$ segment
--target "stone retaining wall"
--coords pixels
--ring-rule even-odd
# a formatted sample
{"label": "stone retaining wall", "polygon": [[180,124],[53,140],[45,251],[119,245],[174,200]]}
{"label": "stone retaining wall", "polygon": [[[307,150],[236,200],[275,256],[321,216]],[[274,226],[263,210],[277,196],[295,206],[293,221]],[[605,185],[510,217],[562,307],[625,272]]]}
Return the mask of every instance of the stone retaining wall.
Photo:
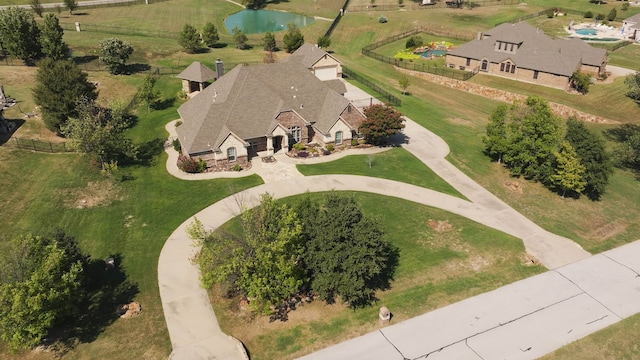
{"label": "stone retaining wall", "polygon": [[[409,70],[397,67],[396,68],[398,71],[442,85],[462,91],[504,102],[512,103],[516,100],[524,101],[527,96],[468,82],[422,72]],[[611,124],[617,124],[619,122],[583,112],[575,109],[568,106],[552,102],[548,103],[553,112],[562,117],[567,118],[573,116],[579,120],[589,122]]]}

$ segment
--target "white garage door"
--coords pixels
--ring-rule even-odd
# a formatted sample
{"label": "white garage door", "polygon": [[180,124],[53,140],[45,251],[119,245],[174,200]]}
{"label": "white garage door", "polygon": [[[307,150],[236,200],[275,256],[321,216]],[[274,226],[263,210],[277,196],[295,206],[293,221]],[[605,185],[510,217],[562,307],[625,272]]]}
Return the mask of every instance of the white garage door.
{"label": "white garage door", "polygon": [[333,66],[332,67],[322,68],[316,68],[315,71],[315,75],[321,80],[332,80],[337,78],[337,67]]}

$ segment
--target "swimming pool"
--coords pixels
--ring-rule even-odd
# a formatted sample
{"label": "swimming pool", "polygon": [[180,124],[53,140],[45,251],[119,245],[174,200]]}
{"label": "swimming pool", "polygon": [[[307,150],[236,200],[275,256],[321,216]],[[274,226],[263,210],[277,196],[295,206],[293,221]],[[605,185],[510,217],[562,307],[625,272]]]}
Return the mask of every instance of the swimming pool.
{"label": "swimming pool", "polygon": [[577,34],[582,35],[594,36],[597,34],[597,30],[595,29],[579,29],[575,31]]}
{"label": "swimming pool", "polygon": [[436,56],[436,57],[440,56],[444,56],[446,54],[446,50],[428,50],[422,53],[422,57],[428,58],[431,57]]}

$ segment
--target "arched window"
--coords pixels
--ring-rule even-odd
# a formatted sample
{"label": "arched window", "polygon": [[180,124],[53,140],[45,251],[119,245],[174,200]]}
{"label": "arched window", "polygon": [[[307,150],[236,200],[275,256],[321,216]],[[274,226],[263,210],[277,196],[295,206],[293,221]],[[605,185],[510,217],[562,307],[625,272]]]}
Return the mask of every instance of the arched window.
{"label": "arched window", "polygon": [[481,70],[483,71],[487,71],[488,69],[488,62],[486,59],[482,61],[481,66]]}
{"label": "arched window", "polygon": [[231,147],[227,149],[227,159],[229,162],[233,162],[236,161],[236,149],[235,147]]}
{"label": "arched window", "polygon": [[341,131],[337,131],[335,135],[335,143],[336,145],[340,145],[342,144],[343,136],[343,132]]}

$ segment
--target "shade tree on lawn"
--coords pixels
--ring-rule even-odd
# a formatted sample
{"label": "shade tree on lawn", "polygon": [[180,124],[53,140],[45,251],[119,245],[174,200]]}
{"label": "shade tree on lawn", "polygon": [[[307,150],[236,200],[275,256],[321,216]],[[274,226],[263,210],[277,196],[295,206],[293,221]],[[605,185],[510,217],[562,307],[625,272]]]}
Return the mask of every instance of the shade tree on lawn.
{"label": "shade tree on lawn", "polygon": [[31,12],[24,8],[10,7],[0,11],[0,40],[3,48],[7,50],[10,54],[22,60],[28,65],[33,65],[35,61],[41,57],[40,31]]}
{"label": "shade tree on lawn", "polygon": [[388,105],[378,104],[374,104],[364,109],[364,115],[366,116],[366,120],[362,123],[359,130],[363,134],[366,141],[375,145],[381,145],[388,137],[401,132],[404,127],[404,119],[401,113],[394,108]]}
{"label": "shade tree on lawn", "polygon": [[62,28],[59,23],[59,19],[52,13],[46,13],[40,26],[41,36],[40,34],[40,39],[43,55],[54,60],[60,60],[69,59],[71,55],[70,49],[63,40],[64,33]]}
{"label": "shade tree on lawn", "polygon": [[561,191],[563,199],[568,191],[573,195],[578,195],[585,189],[587,182],[584,177],[585,171],[585,167],[581,164],[580,159],[575,151],[569,142],[565,140],[561,144],[559,151],[554,152],[555,162],[555,172],[549,176],[549,180],[552,185]]}
{"label": "shade tree on lawn", "polygon": [[105,63],[111,74],[123,74],[127,72],[126,62],[134,50],[132,45],[125,41],[118,38],[108,38],[99,42],[100,51],[100,55],[99,59]]}

